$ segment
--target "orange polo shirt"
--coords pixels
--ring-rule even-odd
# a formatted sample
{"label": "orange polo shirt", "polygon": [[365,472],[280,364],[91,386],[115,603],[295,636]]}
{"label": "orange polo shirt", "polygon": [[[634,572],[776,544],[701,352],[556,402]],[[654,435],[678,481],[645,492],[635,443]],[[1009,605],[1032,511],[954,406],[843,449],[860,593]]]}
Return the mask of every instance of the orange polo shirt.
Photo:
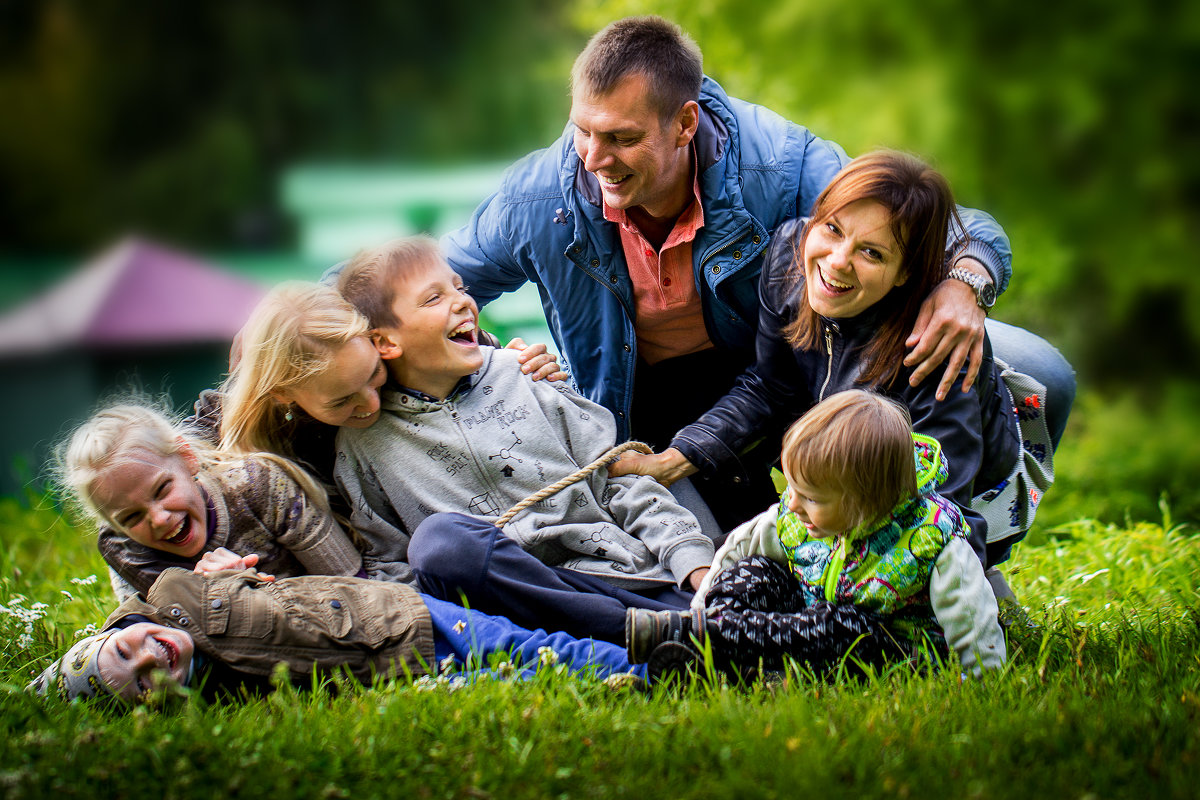
{"label": "orange polo shirt", "polygon": [[623,249],[632,283],[635,302],[635,324],[639,356],[650,364],[713,347],[707,334],[700,300],[693,276],[692,245],[696,232],[705,224],[697,176],[693,176],[693,201],[679,217],[660,250],[656,251],[624,211],[604,206],[604,218],[619,225]]}

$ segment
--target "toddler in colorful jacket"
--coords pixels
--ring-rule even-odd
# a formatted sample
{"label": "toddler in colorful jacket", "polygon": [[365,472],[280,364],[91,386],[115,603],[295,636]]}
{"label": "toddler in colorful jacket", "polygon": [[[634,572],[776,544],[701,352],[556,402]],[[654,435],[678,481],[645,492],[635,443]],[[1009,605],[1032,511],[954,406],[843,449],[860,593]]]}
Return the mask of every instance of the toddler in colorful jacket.
{"label": "toddler in colorful jacket", "polygon": [[[660,642],[708,636],[715,654],[731,663],[779,668],[786,655],[824,669],[858,647],[872,658],[889,650],[907,652],[924,645],[947,654],[953,649],[965,670],[975,674],[1001,666],[1007,656],[995,599],[968,541],[969,530],[958,507],[935,492],[947,469],[936,439],[913,434],[905,408],[878,394],[853,389],[833,395],[805,414],[785,435],[781,462],[789,486],[778,504],[733,531],[715,559],[690,613],[629,611],[627,631],[631,661],[644,661]],[[883,632],[843,613],[846,603],[871,614],[885,626]]]}

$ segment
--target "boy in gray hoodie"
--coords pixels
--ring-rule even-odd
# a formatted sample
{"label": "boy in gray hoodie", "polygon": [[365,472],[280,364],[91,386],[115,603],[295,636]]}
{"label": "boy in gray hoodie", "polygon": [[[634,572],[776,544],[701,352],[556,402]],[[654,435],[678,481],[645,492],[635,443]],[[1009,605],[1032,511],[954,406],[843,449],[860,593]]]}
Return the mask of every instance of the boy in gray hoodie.
{"label": "boy in gray hoodie", "polygon": [[478,346],[475,304],[431,238],[418,237],[396,241],[359,255],[340,273],[339,290],[367,316],[391,380],[381,393],[383,413],[369,428],[340,430],[335,477],[353,507],[351,522],[371,545],[365,564],[385,563],[407,543],[407,558],[424,591],[456,601],[464,596],[471,606],[527,623],[622,642],[624,607],[684,607],[714,557],[713,542],[690,513],[660,483],[638,476],[610,478],[603,468],[525,511],[500,531],[490,522],[517,502],[596,459],[615,444],[616,426],[610,412],[561,384],[532,380],[517,368],[515,352]]}

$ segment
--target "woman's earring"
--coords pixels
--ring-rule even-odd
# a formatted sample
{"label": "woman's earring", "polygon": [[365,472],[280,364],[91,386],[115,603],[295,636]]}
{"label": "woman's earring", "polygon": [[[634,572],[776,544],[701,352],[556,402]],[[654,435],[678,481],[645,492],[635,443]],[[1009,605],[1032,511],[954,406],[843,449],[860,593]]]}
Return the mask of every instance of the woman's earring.
{"label": "woman's earring", "polygon": [[284,420],[290,422],[294,419],[290,404],[284,414]]}

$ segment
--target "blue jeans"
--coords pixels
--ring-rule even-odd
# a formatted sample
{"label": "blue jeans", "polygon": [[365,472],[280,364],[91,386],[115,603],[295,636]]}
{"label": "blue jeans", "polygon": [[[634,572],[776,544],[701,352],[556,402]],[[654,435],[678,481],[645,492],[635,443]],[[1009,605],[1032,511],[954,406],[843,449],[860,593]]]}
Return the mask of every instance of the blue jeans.
{"label": "blue jeans", "polygon": [[645,677],[645,665],[634,666],[629,663],[625,649],[612,643],[590,639],[578,639],[562,632],[550,633],[542,629],[530,630],[519,626],[504,617],[492,616],[423,594],[433,624],[436,664],[429,666],[436,671],[443,660],[453,655],[458,666],[475,670],[488,667],[490,655],[501,653],[516,666],[530,667],[521,674],[529,675],[539,662],[539,648],[551,648],[557,657],[557,663],[566,665],[571,673],[590,671],[597,677],[602,678],[614,673],[632,673]]}
{"label": "blue jeans", "polygon": [[447,511],[426,518],[414,531],[408,549],[409,562],[423,592],[456,604],[464,599],[471,608],[493,615],[505,616],[522,627],[564,631],[577,637],[591,637],[623,645],[626,610],[631,607],[661,610],[688,608],[692,595],[671,585],[654,586],[638,591],[618,588],[595,576],[560,567],[547,566],[528,553],[487,520]]}
{"label": "blue jeans", "polygon": [[1067,422],[1076,392],[1075,373],[1068,361],[1046,340],[1021,328],[989,318],[986,322],[986,330],[992,345],[994,355],[1016,370],[1034,378],[1046,387],[1046,423],[1053,447],[1057,449]]}

